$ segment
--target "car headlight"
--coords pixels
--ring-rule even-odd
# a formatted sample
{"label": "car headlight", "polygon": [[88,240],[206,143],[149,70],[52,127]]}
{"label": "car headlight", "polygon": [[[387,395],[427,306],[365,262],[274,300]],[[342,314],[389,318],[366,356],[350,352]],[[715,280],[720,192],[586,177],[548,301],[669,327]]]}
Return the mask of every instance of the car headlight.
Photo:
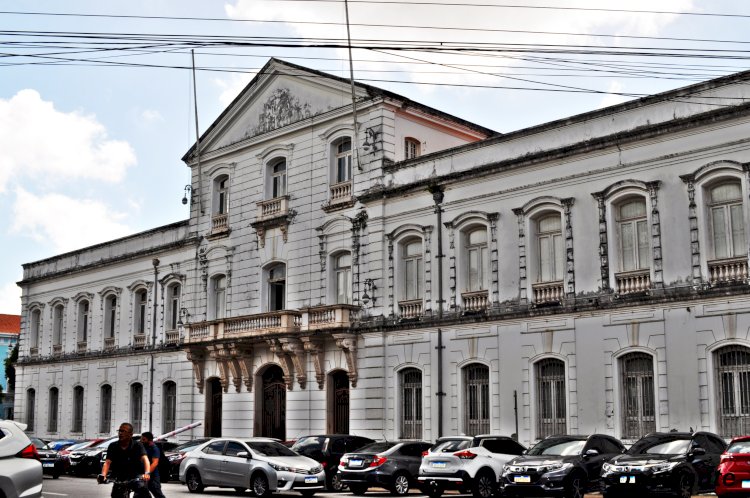
{"label": "car headlight", "polygon": [[614,469],[614,465],[606,462],[602,465],[602,472],[612,472]]}
{"label": "car headlight", "polygon": [[546,466],[546,472],[556,472],[560,471],[567,470],[573,467],[573,464],[568,462],[561,462],[557,463],[553,463]]}
{"label": "car headlight", "polygon": [[661,473],[670,471],[674,469],[680,462],[661,462],[648,466],[652,471],[654,473]]}
{"label": "car headlight", "polygon": [[310,468],[310,473],[315,474],[317,474],[323,471],[323,467],[321,466],[317,466],[311,469]]}
{"label": "car headlight", "polygon": [[279,471],[287,471],[287,472],[291,470],[290,468],[285,466],[279,465],[273,463],[269,463],[269,464],[274,470]]}

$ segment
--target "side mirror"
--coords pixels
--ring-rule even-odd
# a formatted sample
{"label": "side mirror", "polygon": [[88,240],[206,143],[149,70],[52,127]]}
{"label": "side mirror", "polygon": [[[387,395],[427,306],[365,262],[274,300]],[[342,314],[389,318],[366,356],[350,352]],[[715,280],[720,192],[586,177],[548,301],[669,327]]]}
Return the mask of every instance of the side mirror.
{"label": "side mirror", "polygon": [[249,452],[243,451],[241,452],[239,452],[235,455],[238,457],[243,457],[249,459],[251,459],[252,458]]}
{"label": "side mirror", "polygon": [[691,452],[693,456],[701,456],[706,454],[706,450],[704,448],[700,447],[694,447]]}
{"label": "side mirror", "polygon": [[597,456],[599,455],[599,451],[595,449],[589,449],[584,453],[584,457],[588,458]]}

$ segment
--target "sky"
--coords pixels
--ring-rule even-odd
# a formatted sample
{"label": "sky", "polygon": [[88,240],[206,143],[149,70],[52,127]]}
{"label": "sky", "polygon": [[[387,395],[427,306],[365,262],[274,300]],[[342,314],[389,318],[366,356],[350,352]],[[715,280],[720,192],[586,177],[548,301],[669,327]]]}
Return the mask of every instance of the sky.
{"label": "sky", "polygon": [[[181,202],[190,171],[180,159],[195,140],[191,48],[195,54],[199,130],[203,132],[272,56],[343,77],[350,75],[343,0],[228,0],[30,1],[2,0],[0,10],[0,313],[19,314],[23,264],[185,219],[189,210]],[[508,132],[750,68],[748,60],[750,5],[722,0],[678,0],[611,2],[584,0],[348,0],[355,78],[500,132]]]}

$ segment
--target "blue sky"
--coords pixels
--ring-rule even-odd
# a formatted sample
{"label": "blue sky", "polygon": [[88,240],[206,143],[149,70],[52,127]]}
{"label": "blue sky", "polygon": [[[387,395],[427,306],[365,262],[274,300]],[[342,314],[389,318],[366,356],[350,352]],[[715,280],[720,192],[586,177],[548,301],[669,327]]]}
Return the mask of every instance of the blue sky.
{"label": "blue sky", "polygon": [[[9,31],[92,33],[162,35],[261,37],[330,41],[345,37],[343,4],[339,2],[260,0],[133,0],[126,2],[4,0],[0,6],[0,42],[0,221],[0,313],[21,313],[20,290],[14,283],[22,278],[22,264],[183,219],[189,214],[180,201],[190,173],[180,158],[194,141],[191,73],[190,54],[186,46],[123,52],[82,52],[81,38],[66,38],[66,46],[19,45],[17,41],[37,42],[43,38]],[[747,17],[691,15],[687,13],[750,14],[741,2],[688,0],[609,2],[570,0],[466,1],[460,6],[350,1],[352,37],[381,47],[430,41],[488,47],[500,44],[535,44],[531,52],[438,52],[355,49],[355,77],[503,133],[628,100],[633,95],[653,93],[749,68],[740,51],[720,59],[711,49],[748,50]],[[348,77],[346,51],[336,48],[245,46],[196,47],[196,66],[215,70],[197,72],[199,127],[204,131],[271,56]],[[670,11],[666,14],[576,10],[507,8],[511,5]],[[18,15],[10,12],[202,18],[190,20],[38,15]],[[680,50],[686,57],[639,57],[621,54],[628,47],[675,53]],[[610,48],[617,54],[549,54],[560,47]],[[558,92],[565,89],[558,85],[601,92]],[[131,67],[122,63],[169,67]],[[507,87],[529,87],[541,90],[516,90]],[[94,63],[80,60],[106,56]]]}

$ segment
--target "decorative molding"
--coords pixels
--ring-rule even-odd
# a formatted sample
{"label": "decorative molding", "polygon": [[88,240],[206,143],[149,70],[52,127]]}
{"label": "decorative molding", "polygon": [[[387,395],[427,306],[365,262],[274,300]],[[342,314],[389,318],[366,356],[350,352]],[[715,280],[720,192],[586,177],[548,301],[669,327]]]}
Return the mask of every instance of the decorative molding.
{"label": "decorative molding", "polygon": [[204,368],[206,356],[206,352],[205,348],[195,348],[186,348],[186,353],[188,361],[191,361],[193,366],[193,372],[198,390],[202,395],[204,388]]}
{"label": "decorative molding", "polygon": [[324,358],[324,353],[323,342],[319,339],[308,336],[299,337],[304,346],[304,348],[311,356],[315,370],[316,381],[320,390],[324,389],[325,385]]}
{"label": "decorative molding", "polygon": [[282,344],[279,339],[267,339],[271,352],[275,354],[279,360],[283,373],[283,379],[288,391],[293,390],[293,363],[287,351],[285,351]]}
{"label": "decorative molding", "polygon": [[357,356],[357,336],[353,334],[333,334],[336,344],[344,353],[347,361],[349,381],[352,387],[356,389],[358,377]]}
{"label": "decorative molding", "polygon": [[689,174],[687,175],[681,175],[680,177],[686,185],[689,200],[688,209],[688,213],[690,232],[691,255],[692,273],[692,284],[694,288],[701,287],[703,284],[701,270],[700,241],[700,237],[697,213],[698,209],[695,200],[695,175]]}
{"label": "decorative molding", "polygon": [[652,286],[659,289],[663,288],[663,274],[662,251],[661,239],[660,218],[660,214],[658,208],[658,193],[660,185],[660,181],[654,181],[646,183],[650,199],[651,207],[651,232],[653,271],[653,275]]}
{"label": "decorative molding", "polygon": [[574,253],[573,239],[572,220],[572,207],[574,203],[574,198],[567,198],[559,200],[563,206],[564,220],[564,232],[566,244],[567,288],[567,299],[571,300],[575,300],[575,276]]}
{"label": "decorative molding", "polygon": [[514,208],[513,211],[517,218],[518,227],[519,271],[519,304],[524,305],[528,305],[527,286],[527,261],[525,235],[525,213],[523,208]]}

